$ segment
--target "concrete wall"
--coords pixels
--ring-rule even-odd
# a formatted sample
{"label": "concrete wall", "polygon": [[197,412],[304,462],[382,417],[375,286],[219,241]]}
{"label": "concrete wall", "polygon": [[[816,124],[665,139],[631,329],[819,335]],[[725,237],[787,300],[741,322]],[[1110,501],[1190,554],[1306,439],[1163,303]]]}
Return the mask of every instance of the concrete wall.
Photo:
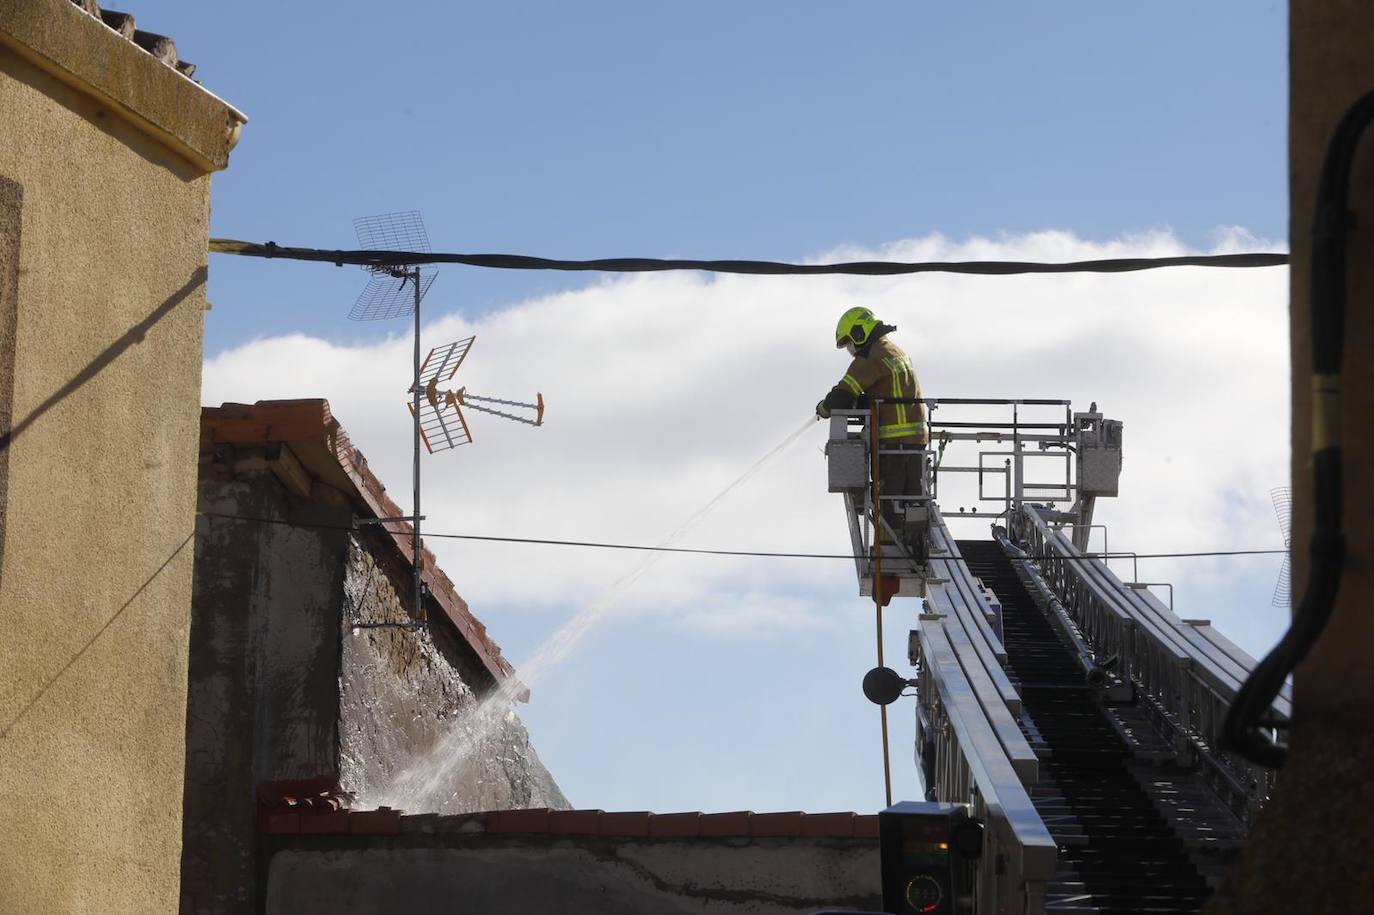
{"label": "concrete wall", "polygon": [[271,857],[267,876],[266,912],[296,915],[438,911],[475,915],[523,913],[594,913],[598,915],[643,915],[813,913],[826,907],[881,910],[880,869],[877,840],[829,839],[735,839],[697,840],[405,835],[388,839],[332,839],[286,846]]}
{"label": "concrete wall", "polygon": [[[356,622],[409,621],[410,569],[393,541],[375,530],[349,531],[355,506],[348,495],[303,472],[289,445],[270,443],[208,445],[201,453],[193,613],[187,718],[181,904],[183,913],[251,912],[260,893],[256,788],[260,782],[330,776],[360,795],[355,808],[387,803],[372,796],[425,753],[492,683],[487,670],[439,617],[428,630],[356,629]],[[568,804],[534,753],[522,723],[512,713],[471,757],[471,764],[439,780],[445,811],[533,806],[566,808]]]}
{"label": "concrete wall", "polygon": [[[8,409],[0,418],[4,534],[0,559],[0,718],[0,911],[166,911],[176,906],[196,456],[209,201],[209,170],[153,136],[139,113],[155,100],[173,131],[210,111],[222,158],[228,156],[231,109],[64,0],[0,0],[0,177],[7,190],[0,222],[19,218],[18,271],[0,282],[0,370]],[[0,271],[14,252],[0,241]]]}
{"label": "concrete wall", "polygon": [[[255,789],[259,782],[336,773],[338,766],[339,607],[348,532],[202,516],[197,525],[196,563],[187,720],[182,909],[189,912],[240,911],[253,901],[256,853]],[[226,449],[201,464],[200,505],[202,511],[268,520],[297,517],[288,494],[272,474],[263,452]],[[310,516],[321,523],[348,524],[349,510],[312,506]]]}
{"label": "concrete wall", "polygon": [[[570,805],[534,751],[524,725],[514,713],[505,714],[474,750],[467,742],[472,732],[468,721],[480,698],[493,687],[490,675],[444,625],[433,625],[424,630],[353,628],[355,622],[406,621],[411,589],[410,567],[375,532],[350,542],[342,639],[343,651],[340,692],[342,754],[341,785],[356,795],[360,807],[388,805],[411,812],[455,813],[534,807],[567,809]],[[397,776],[408,772],[425,776],[405,782],[422,788],[396,792]],[[445,746],[456,739],[463,743],[462,749]]]}

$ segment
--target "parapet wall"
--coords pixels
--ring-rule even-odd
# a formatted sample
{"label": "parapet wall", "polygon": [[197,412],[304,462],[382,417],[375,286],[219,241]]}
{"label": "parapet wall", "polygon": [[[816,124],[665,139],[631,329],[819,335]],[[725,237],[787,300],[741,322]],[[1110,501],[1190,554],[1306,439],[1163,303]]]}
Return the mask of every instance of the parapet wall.
{"label": "parapet wall", "polygon": [[269,913],[379,913],[453,910],[458,900],[465,915],[554,912],[635,915],[810,913],[827,908],[881,910],[878,838],[729,836],[716,838],[496,833],[487,830],[482,818],[402,818],[400,836],[297,836],[276,838],[266,869],[265,911]]}

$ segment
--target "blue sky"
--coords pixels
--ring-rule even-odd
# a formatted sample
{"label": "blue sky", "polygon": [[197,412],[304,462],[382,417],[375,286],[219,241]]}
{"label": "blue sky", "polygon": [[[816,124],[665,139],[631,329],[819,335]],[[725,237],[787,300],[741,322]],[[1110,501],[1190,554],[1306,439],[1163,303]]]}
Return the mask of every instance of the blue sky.
{"label": "blue sky", "polygon": [[[250,116],[228,171],[214,177],[212,235],[326,247],[353,245],[352,217],[419,208],[437,249],[586,257],[627,255],[807,259],[848,251],[915,256],[1040,256],[1286,246],[1286,7],[1280,3],[1085,3],[550,3],[234,4],[140,2],[134,9],[141,27],[173,36],[205,85]],[[1127,423],[1127,476],[1109,517],[1115,548],[1275,546],[1267,487],[1286,483],[1287,449],[1272,401],[1287,389],[1283,273],[1182,271],[1169,278],[734,283],[691,277],[625,279],[444,269],[427,304],[426,347],[477,329],[471,381],[510,397],[542,385],[551,425],[530,437],[483,424],[472,450],[427,462],[432,530],[656,541],[792,428],[842,369],[827,339],[840,306],[859,299],[887,304],[930,394],[1096,398]],[[545,759],[575,804],[620,809],[872,809],[879,805],[876,714],[857,694],[871,655],[871,615],[846,572],[679,559],[667,562],[542,682],[523,714]],[[213,257],[206,331],[206,401],[326,395],[393,492],[410,490],[404,424],[384,387],[408,372],[406,324],[357,324],[344,318],[363,281],[357,269]],[[623,570],[626,558],[442,544],[439,558],[516,663]],[[691,545],[844,548],[841,510],[824,495],[818,441],[806,439]],[[1177,581],[1181,615],[1235,620],[1227,634],[1259,652],[1278,634],[1282,612],[1267,605],[1277,562],[1154,568]],[[1228,377],[1211,372],[1196,319],[1212,307],[1217,366],[1237,366]],[[914,793],[909,739],[893,738],[899,795]],[[1202,389],[1217,399],[1185,409],[1196,435],[1179,437],[1177,403]],[[730,390],[773,390],[768,408],[740,408]],[[1159,315],[1123,341],[1121,308]],[[889,657],[899,659],[907,625],[891,617]],[[616,360],[638,346],[650,361]],[[1086,346],[1115,358],[1076,358]]]}
{"label": "blue sky", "polygon": [[[136,8],[141,26],[172,35],[207,87],[241,108],[251,119],[228,172],[216,176],[212,228],[223,236],[324,245],[351,245],[353,216],[420,208],[436,244],[451,250],[492,250],[574,257],[617,255],[806,257],[842,244],[873,245],[937,231],[952,237],[1060,227],[1091,239],[1170,226],[1187,243],[1203,244],[1218,225],[1242,225],[1263,239],[1285,236],[1285,5],[1278,2],[1052,3],[815,2],[563,3],[336,2],[326,15],[310,4],[238,2],[230,16],[213,4],[146,1]],[[336,337],[366,332],[339,322],[358,282],[348,271],[216,260],[211,282],[210,354],[258,335],[303,329]],[[478,311],[583,279],[453,271],[450,301]]]}

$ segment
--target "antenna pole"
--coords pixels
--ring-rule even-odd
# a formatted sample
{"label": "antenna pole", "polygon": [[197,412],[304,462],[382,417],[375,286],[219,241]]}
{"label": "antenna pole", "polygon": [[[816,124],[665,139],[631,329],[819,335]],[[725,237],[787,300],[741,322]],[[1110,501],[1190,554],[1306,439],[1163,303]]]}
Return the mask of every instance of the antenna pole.
{"label": "antenna pole", "polygon": [[413,536],[414,608],[420,622],[426,621],[427,615],[423,600],[422,570],[420,473],[421,425],[420,403],[421,393],[420,377],[421,367],[421,316],[420,311],[422,292],[420,267],[416,266],[410,276],[414,284],[415,305],[414,312],[414,345],[413,360],[414,376],[413,393],[414,429],[413,480]]}

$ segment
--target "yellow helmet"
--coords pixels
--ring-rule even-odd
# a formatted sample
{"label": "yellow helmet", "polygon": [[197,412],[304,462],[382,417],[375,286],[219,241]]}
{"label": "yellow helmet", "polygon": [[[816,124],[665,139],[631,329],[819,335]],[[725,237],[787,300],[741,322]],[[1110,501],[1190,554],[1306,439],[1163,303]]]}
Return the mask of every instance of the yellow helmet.
{"label": "yellow helmet", "polygon": [[847,310],[839,319],[836,329],[836,348],[842,348],[851,343],[856,347],[863,346],[880,322],[868,307],[857,306]]}

